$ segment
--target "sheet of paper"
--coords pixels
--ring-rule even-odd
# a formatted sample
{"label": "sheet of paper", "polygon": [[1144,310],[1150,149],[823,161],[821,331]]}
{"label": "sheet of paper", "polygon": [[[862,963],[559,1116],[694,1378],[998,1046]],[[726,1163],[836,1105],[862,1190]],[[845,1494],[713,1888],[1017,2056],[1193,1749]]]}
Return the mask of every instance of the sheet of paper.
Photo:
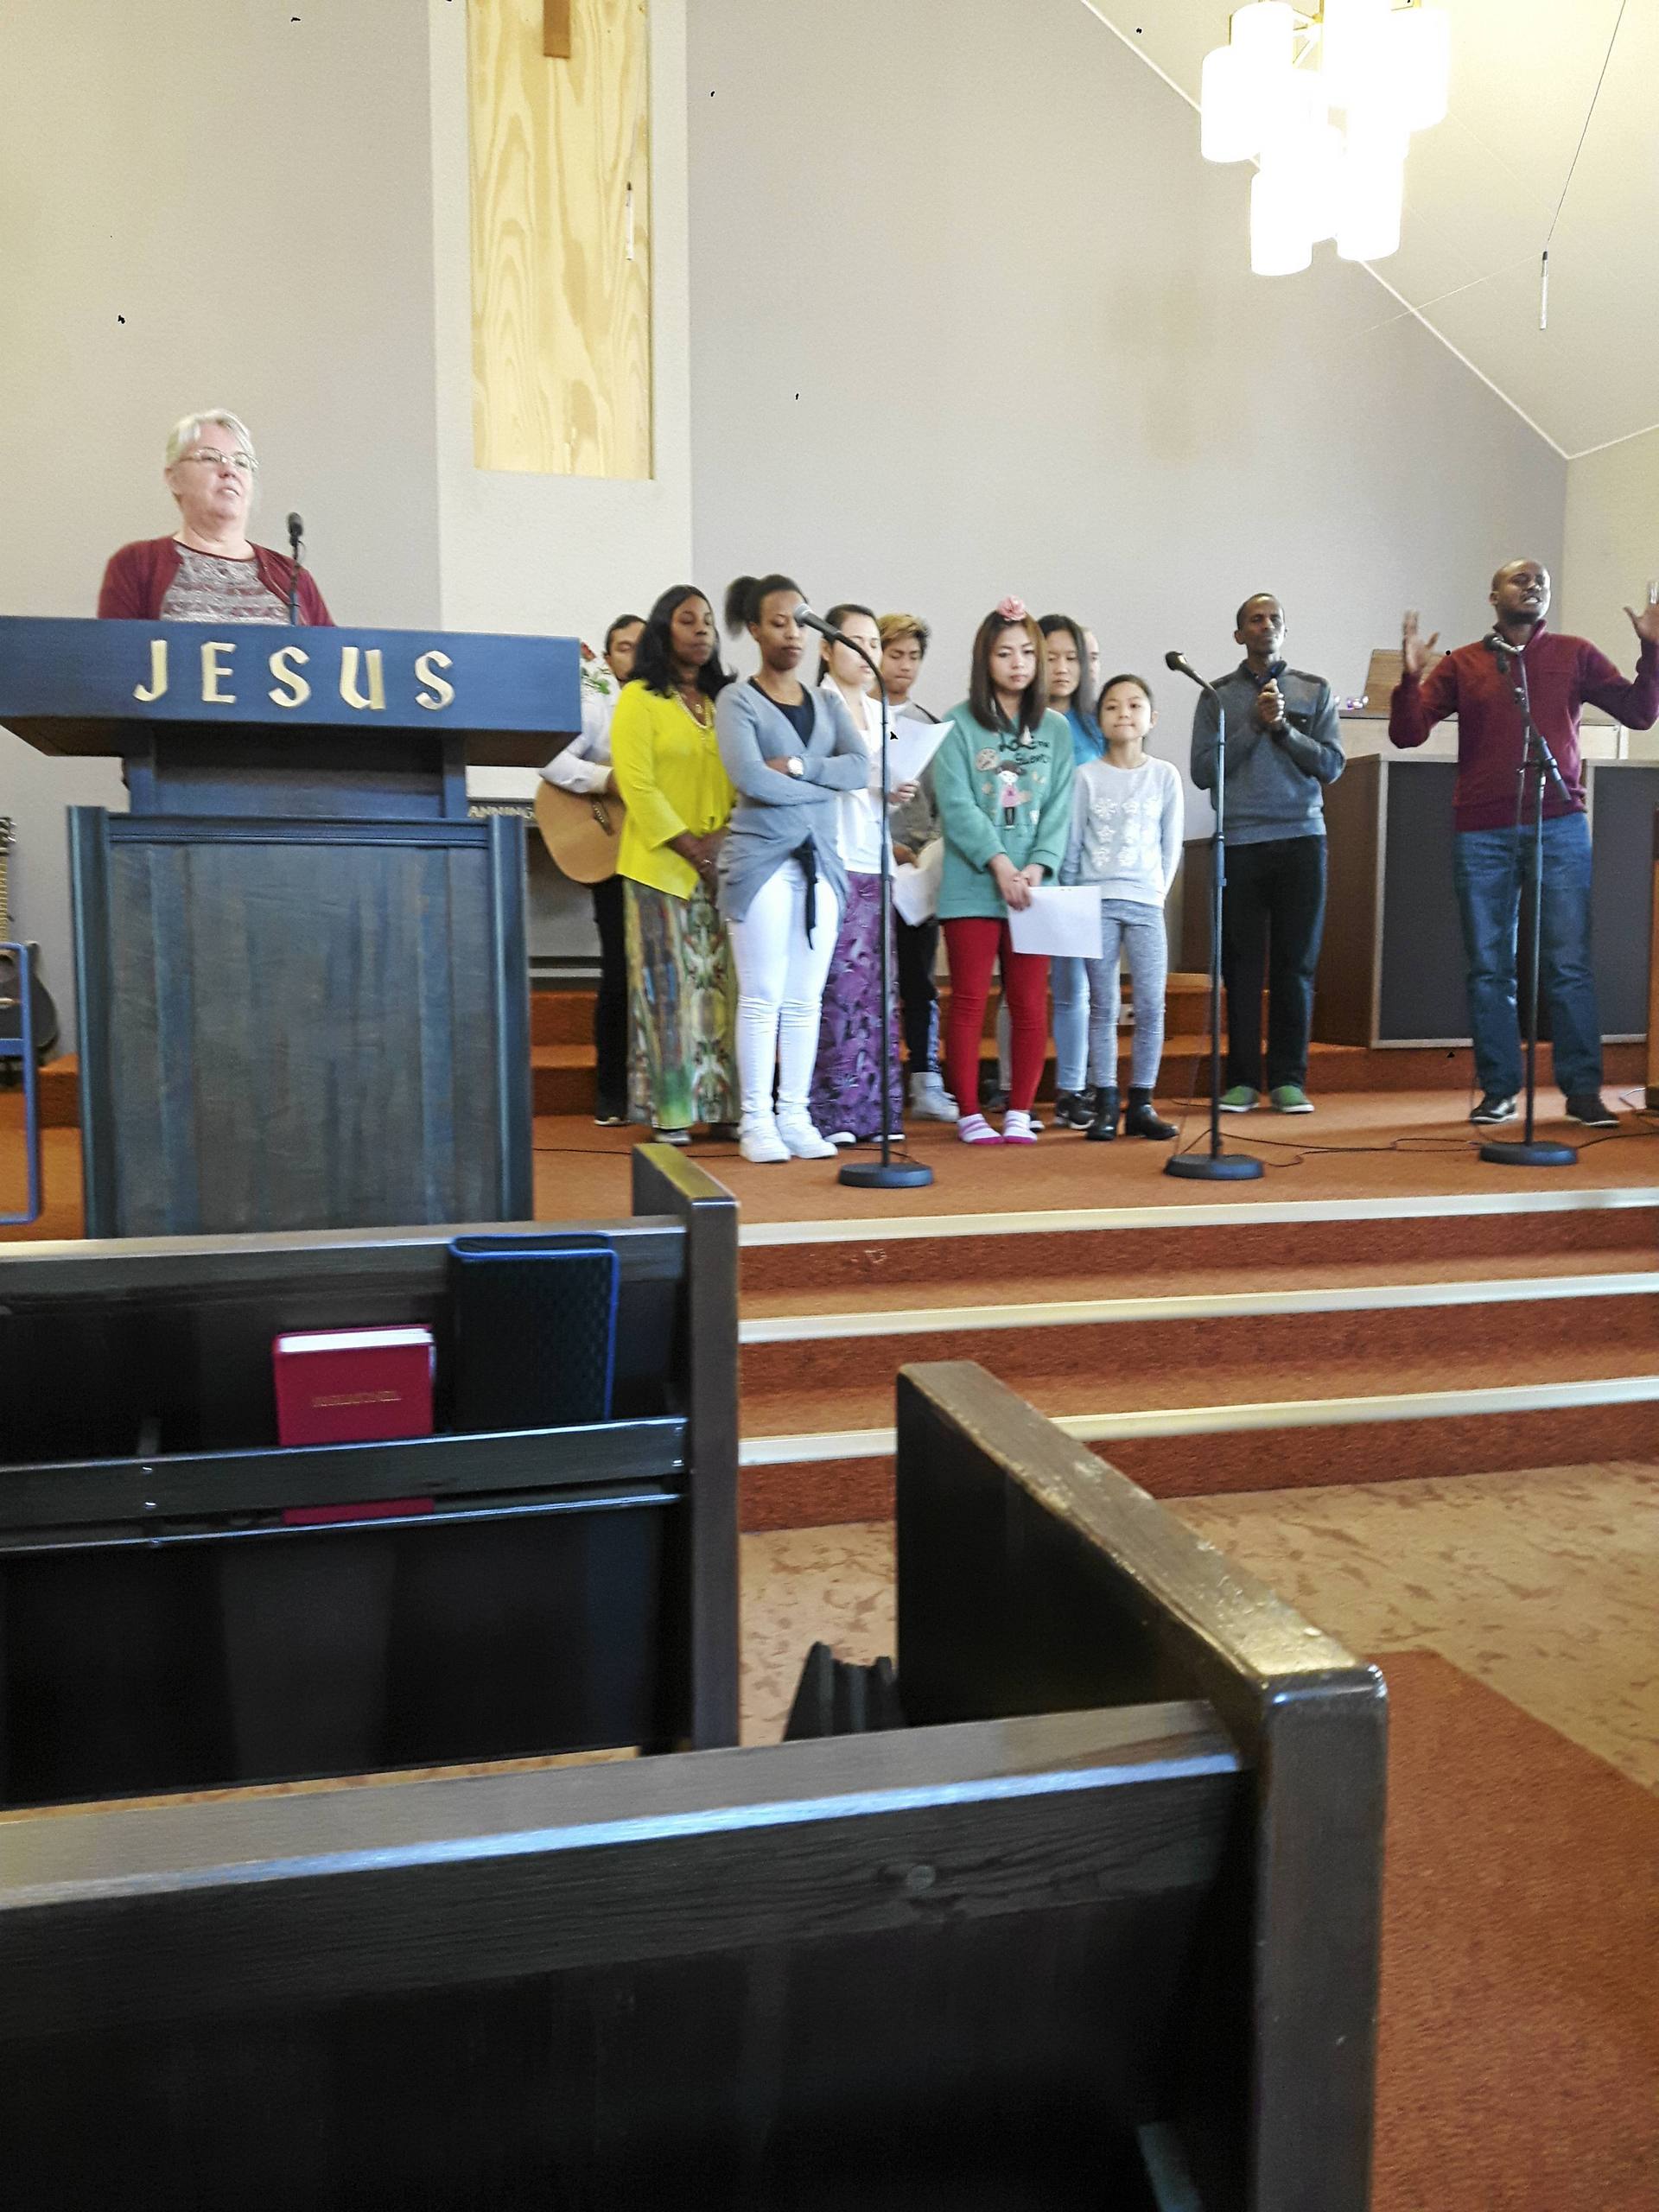
{"label": "sheet of paper", "polygon": [[1021,911],[1010,910],[1008,917],[1013,946],[1015,952],[1097,959],[1101,957],[1100,893],[1096,885],[1071,887],[1042,886],[1033,889],[1030,906]]}
{"label": "sheet of paper", "polygon": [[938,748],[950,725],[946,723],[928,723],[912,717],[906,717],[891,725],[888,749],[888,789],[896,791],[902,785],[917,782]]}
{"label": "sheet of paper", "polygon": [[942,872],[943,841],[935,838],[925,847],[916,863],[896,863],[893,875],[893,898],[894,907],[903,919],[915,926],[936,918]]}

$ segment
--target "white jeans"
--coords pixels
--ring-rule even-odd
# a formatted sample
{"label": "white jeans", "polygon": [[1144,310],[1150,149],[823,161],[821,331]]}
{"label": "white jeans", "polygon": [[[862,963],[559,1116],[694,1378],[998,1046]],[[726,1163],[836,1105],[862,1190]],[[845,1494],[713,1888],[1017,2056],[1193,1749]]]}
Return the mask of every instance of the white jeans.
{"label": "white jeans", "polygon": [[805,930],[805,879],[799,862],[791,858],[755,893],[745,919],[727,924],[739,980],[736,1033],[736,1058],[744,1125],[770,1121],[776,1071],[778,1110],[786,1117],[805,1118],[817,1054],[822,996],[839,928],[840,911],[835,891],[820,878],[816,889],[816,924],[810,945]]}

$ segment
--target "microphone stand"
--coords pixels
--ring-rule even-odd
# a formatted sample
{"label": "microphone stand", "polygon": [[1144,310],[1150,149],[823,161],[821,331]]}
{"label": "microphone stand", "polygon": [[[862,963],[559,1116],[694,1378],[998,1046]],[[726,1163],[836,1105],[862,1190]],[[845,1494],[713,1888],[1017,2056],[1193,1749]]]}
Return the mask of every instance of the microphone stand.
{"label": "microphone stand", "polygon": [[892,1042],[894,1015],[891,955],[892,917],[891,843],[889,827],[888,696],[877,660],[853,639],[836,631],[828,634],[855,653],[874,673],[880,704],[880,982],[881,1157],[879,1162],[848,1162],[839,1169],[838,1182],[849,1186],[869,1189],[917,1188],[932,1184],[933,1170],[920,1162],[893,1160],[891,1132],[893,1116]]}
{"label": "microphone stand", "polygon": [[1517,806],[1517,833],[1524,816],[1528,769],[1537,766],[1532,859],[1532,944],[1527,1022],[1524,1136],[1520,1140],[1496,1140],[1481,1143],[1478,1156],[1487,1164],[1535,1167],[1576,1166],[1578,1150],[1564,1142],[1536,1140],[1535,1130],[1543,864],[1544,796],[1547,776],[1569,802],[1572,797],[1546,740],[1535,723],[1530,705],[1529,683],[1522,656],[1506,643],[1494,643],[1494,652],[1511,678],[1513,692],[1522,716],[1523,736]]}
{"label": "microphone stand", "polygon": [[299,626],[298,589],[300,570],[302,564],[302,538],[301,531],[297,526],[297,517],[289,515],[288,529],[292,563],[289,587],[287,618],[289,626]]}
{"label": "microphone stand", "polygon": [[[1226,734],[1225,711],[1217,690],[1174,658],[1166,663],[1189,677],[1215,703],[1217,719],[1217,769],[1213,792],[1214,828],[1211,842],[1212,865],[1210,961],[1211,1125],[1208,1153],[1175,1153],[1165,1160],[1163,1173],[1178,1179],[1208,1180],[1260,1179],[1263,1173],[1262,1161],[1251,1155],[1224,1152],[1221,1134],[1223,904],[1225,881],[1225,834]],[[1259,1004],[1253,1017],[1260,1021]]]}

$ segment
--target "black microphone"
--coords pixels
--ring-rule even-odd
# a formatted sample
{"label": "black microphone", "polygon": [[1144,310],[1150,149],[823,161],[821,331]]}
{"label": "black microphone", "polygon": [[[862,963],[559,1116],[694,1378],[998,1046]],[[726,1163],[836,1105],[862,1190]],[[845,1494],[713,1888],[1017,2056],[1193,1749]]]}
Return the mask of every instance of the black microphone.
{"label": "black microphone", "polygon": [[1185,656],[1178,651],[1171,650],[1165,654],[1165,665],[1172,671],[1183,674],[1206,693],[1215,696],[1215,687],[1195,670]]}
{"label": "black microphone", "polygon": [[302,519],[296,511],[290,511],[285,519],[293,566],[290,574],[288,609],[288,619],[290,626],[299,626],[298,583],[300,569],[302,563],[302,543],[303,535]]}
{"label": "black microphone", "polygon": [[842,630],[836,627],[818,616],[802,603],[794,610],[794,618],[799,626],[810,629],[832,642],[849,645],[853,643]]}

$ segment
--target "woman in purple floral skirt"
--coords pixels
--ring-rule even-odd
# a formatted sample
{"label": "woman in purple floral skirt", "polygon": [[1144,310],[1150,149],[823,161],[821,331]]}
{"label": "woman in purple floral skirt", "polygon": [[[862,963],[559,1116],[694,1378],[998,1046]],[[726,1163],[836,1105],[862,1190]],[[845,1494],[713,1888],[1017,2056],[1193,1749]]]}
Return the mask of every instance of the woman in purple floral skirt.
{"label": "woman in purple floral skirt", "polygon": [[[826,645],[821,666],[822,688],[841,698],[870,753],[870,779],[867,789],[842,794],[839,801],[838,847],[848,873],[848,899],[823,996],[817,1065],[810,1096],[812,1122],[837,1146],[880,1141],[881,1135],[880,874],[883,842],[889,832],[881,817],[880,750],[882,717],[871,671],[846,645]],[[877,617],[866,607],[845,603],[830,609],[827,619],[880,660],[881,647]],[[896,996],[896,954],[890,937],[888,954],[895,1006],[887,1036],[892,1135],[901,1139],[902,1079]],[[914,795],[913,785],[889,793],[894,805]]]}

